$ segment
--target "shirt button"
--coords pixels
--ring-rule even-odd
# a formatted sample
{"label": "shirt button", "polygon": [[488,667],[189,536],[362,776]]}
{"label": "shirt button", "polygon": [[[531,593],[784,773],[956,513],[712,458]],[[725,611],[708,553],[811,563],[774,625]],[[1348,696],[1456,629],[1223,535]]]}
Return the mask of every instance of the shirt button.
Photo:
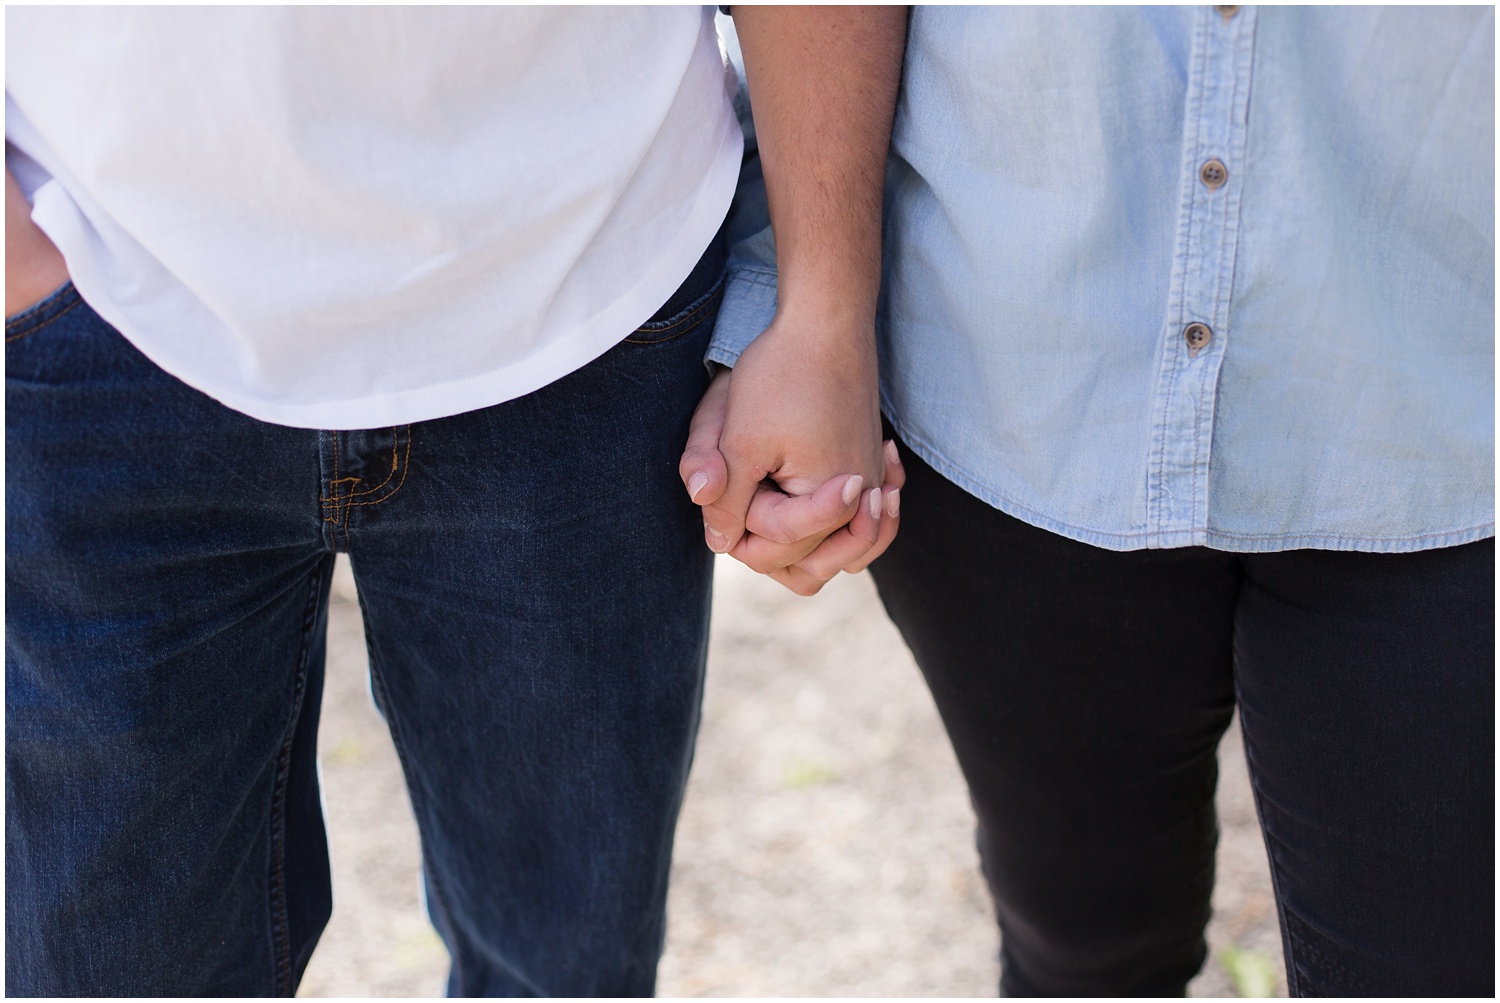
{"label": "shirt button", "polygon": [[1184,330],[1183,335],[1187,345],[1194,352],[1200,350],[1209,343],[1212,333],[1210,328],[1202,323],[1195,322],[1188,325]]}
{"label": "shirt button", "polygon": [[1240,5],[1214,5],[1214,8],[1226,21],[1233,18],[1237,14],[1240,9]]}
{"label": "shirt button", "polygon": [[1205,186],[1211,190],[1215,190],[1223,186],[1227,180],[1227,168],[1218,158],[1207,160],[1200,168],[1200,179]]}

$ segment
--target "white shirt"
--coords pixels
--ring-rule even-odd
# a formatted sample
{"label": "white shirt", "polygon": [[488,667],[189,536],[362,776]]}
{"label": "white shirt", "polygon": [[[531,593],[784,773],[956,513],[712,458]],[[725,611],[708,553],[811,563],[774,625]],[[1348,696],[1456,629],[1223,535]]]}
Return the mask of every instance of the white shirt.
{"label": "white shirt", "polygon": [[686,277],[725,217],[737,176],[742,143],[710,8],[33,8],[7,11],[7,159],[25,188],[34,186],[34,220],[58,245],[83,298],[161,368],[229,406],[265,421],[307,428],[374,428],[445,416],[523,396],[598,357],[650,317]]}

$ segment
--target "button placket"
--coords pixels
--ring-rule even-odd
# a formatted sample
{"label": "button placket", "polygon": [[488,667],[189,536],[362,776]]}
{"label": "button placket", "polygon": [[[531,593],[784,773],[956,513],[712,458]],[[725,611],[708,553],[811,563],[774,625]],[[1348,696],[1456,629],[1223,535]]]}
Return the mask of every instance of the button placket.
{"label": "button placket", "polygon": [[1228,17],[1201,7],[1189,67],[1179,194],[1179,225],[1154,407],[1155,413],[1147,498],[1147,546],[1201,545],[1207,540],[1208,476],[1218,378],[1225,353],[1242,181],[1227,165],[1243,163],[1255,21],[1253,9],[1238,10]]}

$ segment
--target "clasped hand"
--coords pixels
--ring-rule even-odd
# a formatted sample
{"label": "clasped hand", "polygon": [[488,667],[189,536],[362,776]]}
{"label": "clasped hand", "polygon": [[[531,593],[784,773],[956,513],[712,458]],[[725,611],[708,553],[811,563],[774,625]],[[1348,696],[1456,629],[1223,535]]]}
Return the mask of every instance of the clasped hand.
{"label": "clasped hand", "polygon": [[730,555],[801,595],[812,595],[840,571],[858,572],[880,555],[896,536],[904,475],[894,442],[881,443],[873,342],[867,338],[813,337],[778,319],[743,352],[735,368],[717,372],[694,415],[679,471],[690,497],[703,508],[706,541],[713,551]]}

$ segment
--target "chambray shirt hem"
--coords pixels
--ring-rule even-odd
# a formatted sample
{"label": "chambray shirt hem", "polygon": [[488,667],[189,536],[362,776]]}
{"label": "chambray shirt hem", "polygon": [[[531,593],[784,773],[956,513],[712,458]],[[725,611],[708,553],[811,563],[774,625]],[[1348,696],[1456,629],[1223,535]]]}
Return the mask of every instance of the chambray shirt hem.
{"label": "chambray shirt hem", "polygon": [[705,355],[705,364],[718,363],[732,368],[745,348],[768,326],[775,315],[777,303],[776,271],[730,267],[727,272],[723,296],[710,345]]}
{"label": "chambray shirt hem", "polygon": [[1170,549],[1194,546],[1235,553],[1264,553],[1303,549],[1376,553],[1407,553],[1462,545],[1495,536],[1495,523],[1417,535],[1386,537],[1363,537],[1334,534],[1287,534],[1241,535],[1200,528],[1165,532],[1113,533],[1069,524],[1042,514],[1002,494],[961,468],[898,419],[882,386],[882,409],[907,447],[946,479],[985,503],[1028,524],[1078,542],[1117,552],[1151,549]]}
{"label": "chambray shirt hem", "polygon": [[1410,536],[1365,538],[1328,534],[1314,534],[1272,536],[1246,536],[1208,531],[1206,545],[1212,549],[1245,553],[1271,552],[1301,549],[1312,549],[1374,553],[1408,553],[1462,545],[1493,537],[1496,525],[1492,522],[1479,526]]}

